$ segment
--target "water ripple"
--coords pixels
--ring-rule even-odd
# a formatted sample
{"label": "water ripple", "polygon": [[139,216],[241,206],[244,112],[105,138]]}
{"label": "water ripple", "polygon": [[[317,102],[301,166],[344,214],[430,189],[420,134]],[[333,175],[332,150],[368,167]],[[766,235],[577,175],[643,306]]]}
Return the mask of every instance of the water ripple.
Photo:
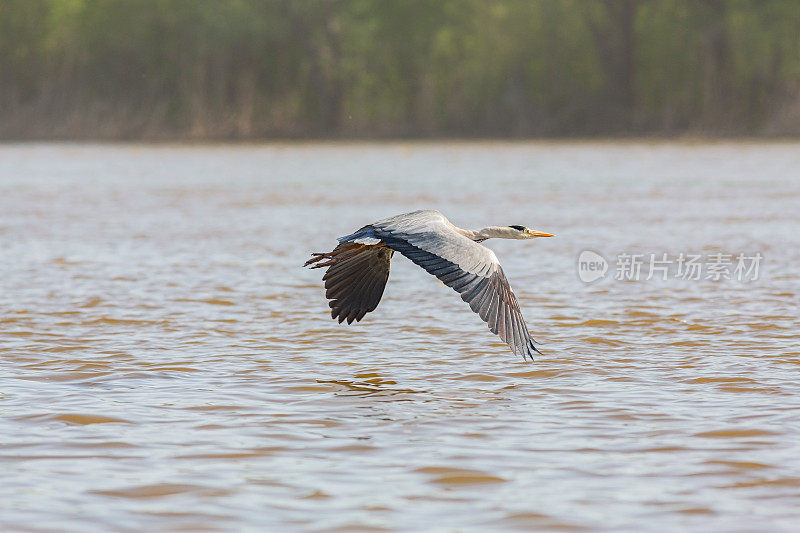
{"label": "water ripple", "polygon": [[[115,146],[23,145],[0,147],[0,232],[11,237],[0,242],[0,468],[0,522],[8,530],[352,530],[792,531],[800,518],[800,414],[795,270],[800,258],[796,145],[589,143],[442,144],[119,147]],[[521,222],[559,235],[547,242],[490,242],[514,287],[542,354],[533,365],[514,358],[449,289],[398,256],[381,306],[358,325],[331,322],[318,272],[299,269],[309,252],[329,248],[339,236],[375,218],[423,207],[437,207],[463,227]],[[697,281],[580,283],[573,261],[583,249],[597,249],[610,257],[619,252],[764,252],[767,263],[761,279],[750,284]]]}

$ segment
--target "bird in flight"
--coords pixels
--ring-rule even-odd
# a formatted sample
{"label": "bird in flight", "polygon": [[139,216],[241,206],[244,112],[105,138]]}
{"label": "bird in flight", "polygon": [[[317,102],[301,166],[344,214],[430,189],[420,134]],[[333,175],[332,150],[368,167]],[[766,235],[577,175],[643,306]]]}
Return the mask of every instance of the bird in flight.
{"label": "bird in flight", "polygon": [[341,323],[346,320],[348,324],[361,319],[376,308],[382,296],[389,275],[390,261],[394,252],[399,252],[459,293],[461,297],[515,353],[532,360],[536,348],[524,321],[519,304],[493,251],[479,244],[489,238],[524,239],[554,236],[518,225],[506,226],[491,226],[478,230],[467,230],[456,227],[437,210],[420,210],[387,218],[365,226],[354,233],[338,239],[339,243],[330,253],[314,253],[304,266],[315,268],[328,267],[323,277],[332,317]]}

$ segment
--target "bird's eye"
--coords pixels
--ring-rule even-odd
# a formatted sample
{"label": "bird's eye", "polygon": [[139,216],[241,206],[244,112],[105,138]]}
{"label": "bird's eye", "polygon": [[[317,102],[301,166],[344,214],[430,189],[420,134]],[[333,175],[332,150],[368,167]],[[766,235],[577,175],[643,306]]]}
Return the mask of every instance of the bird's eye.
{"label": "bird's eye", "polygon": [[525,229],[525,227],[521,225],[511,225],[509,227],[519,231],[524,231]]}

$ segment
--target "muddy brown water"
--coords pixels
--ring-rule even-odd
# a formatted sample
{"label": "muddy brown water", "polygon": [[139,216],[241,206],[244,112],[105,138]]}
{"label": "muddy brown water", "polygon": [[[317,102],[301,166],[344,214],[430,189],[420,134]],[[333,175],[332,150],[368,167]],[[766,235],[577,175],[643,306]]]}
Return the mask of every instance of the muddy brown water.
{"label": "muddy brown water", "polygon": [[[796,531],[800,522],[800,320],[798,316],[800,248],[800,145],[789,143],[413,143],[219,146],[7,145],[0,147],[0,520],[2,530],[405,530]],[[535,363],[523,362],[505,347],[449,288],[398,255],[381,306],[355,326],[338,325],[329,318],[318,272],[299,268],[310,252],[330,250],[336,239],[373,220],[420,208],[438,208],[460,227],[521,224],[558,235],[553,239],[487,242],[501,260],[543,354]],[[592,250],[611,260],[619,254],[761,254],[758,280],[614,279],[613,263],[605,279],[588,285],[579,279],[576,262],[582,250]]]}

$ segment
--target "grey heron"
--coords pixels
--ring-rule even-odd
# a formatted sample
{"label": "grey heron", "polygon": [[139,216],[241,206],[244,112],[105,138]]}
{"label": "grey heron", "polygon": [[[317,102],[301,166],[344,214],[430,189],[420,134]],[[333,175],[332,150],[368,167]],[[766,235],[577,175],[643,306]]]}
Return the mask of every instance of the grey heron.
{"label": "grey heron", "polygon": [[315,268],[328,267],[323,277],[332,317],[341,323],[346,320],[348,324],[361,319],[376,308],[382,296],[389,275],[390,261],[394,252],[399,252],[459,293],[461,297],[516,354],[533,360],[533,353],[538,351],[525,324],[519,304],[493,251],[479,244],[488,238],[525,239],[554,236],[551,234],[532,230],[520,225],[504,226],[491,226],[478,230],[467,230],[456,227],[437,210],[421,210],[380,220],[338,239],[339,243],[330,253],[314,253],[304,266]]}

